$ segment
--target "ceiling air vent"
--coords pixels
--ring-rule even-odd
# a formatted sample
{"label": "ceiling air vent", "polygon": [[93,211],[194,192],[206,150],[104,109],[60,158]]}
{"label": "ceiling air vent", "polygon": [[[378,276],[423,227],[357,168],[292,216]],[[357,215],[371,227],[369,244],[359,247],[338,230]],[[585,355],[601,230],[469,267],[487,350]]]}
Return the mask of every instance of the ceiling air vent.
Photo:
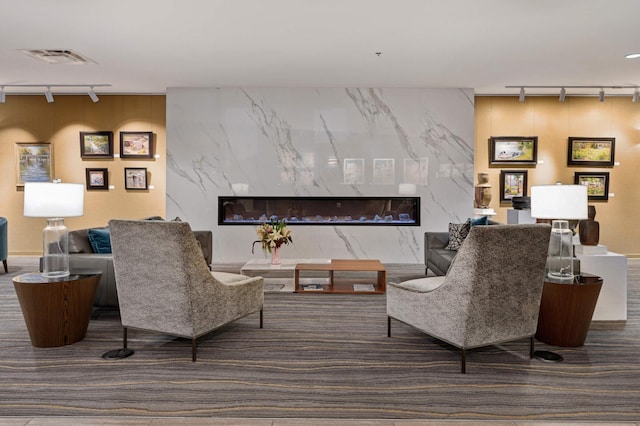
{"label": "ceiling air vent", "polygon": [[21,50],[26,54],[36,59],[52,64],[69,64],[73,65],[84,64],[94,61],[78,53],[71,50],[57,49],[35,49],[31,50]]}

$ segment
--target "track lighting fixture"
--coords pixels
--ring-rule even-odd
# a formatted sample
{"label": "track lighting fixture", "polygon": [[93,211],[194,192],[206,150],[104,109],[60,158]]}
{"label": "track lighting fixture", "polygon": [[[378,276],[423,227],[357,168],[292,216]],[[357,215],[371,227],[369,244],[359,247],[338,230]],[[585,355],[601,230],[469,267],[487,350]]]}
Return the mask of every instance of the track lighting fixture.
{"label": "track lighting fixture", "polygon": [[93,102],[95,103],[99,101],[99,99],[95,92],[94,93],[93,86],[91,86],[90,91],[89,89],[88,95]]}
{"label": "track lighting fixture", "polygon": [[[48,103],[54,103],[54,97],[51,91],[51,88],[88,88],[87,94],[94,103],[100,100],[94,90],[94,87],[110,87],[112,84],[4,84],[0,86],[0,103],[5,103],[7,93],[4,89],[8,87],[17,88],[45,88],[44,94]],[[30,92],[14,93],[17,94],[32,93]],[[73,91],[72,90],[70,94],[78,93]]]}
{"label": "track lighting fixture", "polygon": [[52,94],[50,90],[50,87],[47,87],[46,92],[45,90],[44,94],[48,103],[53,103],[54,101],[54,99]]}
{"label": "track lighting fixture", "polygon": [[[576,89],[576,93],[575,96],[593,96],[595,92],[585,93],[590,91],[584,89],[599,89],[597,92],[600,102],[604,102],[605,98],[605,89],[609,89],[609,96],[612,93],[616,94],[615,90],[622,90],[626,92],[621,94],[620,96],[629,95],[629,90],[634,90],[632,99],[634,103],[639,102],[640,93],[640,85],[629,84],[625,85],[565,85],[549,86],[527,85],[509,85],[504,88],[519,89],[519,101],[524,103],[525,95],[525,89],[559,89],[559,101],[564,103],[567,93],[567,89]],[[547,96],[551,93],[542,93],[535,91],[533,96]],[[529,91],[528,95],[532,95],[531,91]]]}

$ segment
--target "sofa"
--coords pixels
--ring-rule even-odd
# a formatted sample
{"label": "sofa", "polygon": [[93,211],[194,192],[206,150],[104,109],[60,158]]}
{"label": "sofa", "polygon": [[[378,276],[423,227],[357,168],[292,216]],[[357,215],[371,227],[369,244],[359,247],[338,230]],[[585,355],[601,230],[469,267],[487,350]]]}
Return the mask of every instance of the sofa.
{"label": "sofa", "polygon": [[[103,274],[96,290],[96,295],[94,303],[94,307],[103,308],[119,308],[116,288],[112,253],[99,253],[94,251],[95,241],[93,247],[89,237],[90,229],[82,229],[69,232],[69,265],[71,273],[79,273],[91,271],[99,271]],[[212,258],[212,231],[192,231],[201,249],[207,265],[211,268]],[[108,228],[91,228],[92,231],[104,231]]]}
{"label": "sofa", "polygon": [[[451,264],[457,253],[457,249],[450,249],[446,247],[449,246],[450,232],[432,231],[426,231],[424,237],[424,247],[425,275],[431,270],[436,276],[445,276]],[[496,225],[502,223],[482,217],[478,224],[472,224],[473,220],[469,220],[470,226],[489,225]]]}

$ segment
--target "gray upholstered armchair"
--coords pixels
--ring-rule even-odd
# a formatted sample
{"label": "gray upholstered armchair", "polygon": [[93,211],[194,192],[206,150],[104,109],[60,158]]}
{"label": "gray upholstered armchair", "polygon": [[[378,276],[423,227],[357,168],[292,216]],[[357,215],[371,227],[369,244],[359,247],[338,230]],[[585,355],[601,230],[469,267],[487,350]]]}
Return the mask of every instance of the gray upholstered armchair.
{"label": "gray upholstered armchair", "polygon": [[446,276],[429,277],[398,283],[390,282],[387,288],[388,335],[391,336],[391,318],[399,320],[462,350],[462,373],[466,371],[466,350],[526,338],[530,338],[530,354],[532,358],[541,296],[544,282],[545,267],[550,235],[550,226],[544,224],[473,227],[458,252]]}
{"label": "gray upholstered armchair", "polygon": [[192,360],[196,362],[196,339],[230,322],[250,314],[259,312],[261,329],[264,296],[263,281],[261,277],[247,277],[243,275],[210,271],[188,223],[179,222],[111,220],[109,224],[114,264],[114,268],[123,332],[124,349],[127,349],[127,328],[143,329],[192,339]]}

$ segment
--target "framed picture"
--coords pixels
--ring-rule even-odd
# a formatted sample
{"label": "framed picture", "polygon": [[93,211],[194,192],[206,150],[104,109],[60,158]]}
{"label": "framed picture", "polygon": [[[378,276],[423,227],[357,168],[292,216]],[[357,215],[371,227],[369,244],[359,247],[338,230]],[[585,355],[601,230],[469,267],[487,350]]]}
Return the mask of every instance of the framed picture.
{"label": "framed picture", "polygon": [[16,173],[16,178],[17,186],[22,186],[28,182],[49,182],[53,180],[54,172],[53,150],[51,142],[16,142],[15,147]]}
{"label": "framed picture", "polygon": [[513,197],[527,196],[527,178],[528,172],[525,170],[502,170],[500,174],[500,202],[510,202]]}
{"label": "framed picture", "polygon": [[343,184],[364,184],[364,159],[346,158],[343,163]]}
{"label": "framed picture", "polygon": [[86,168],[86,186],[87,190],[108,190],[108,168]]}
{"label": "framed picture", "polygon": [[538,136],[532,136],[524,137],[516,136],[508,137],[490,137],[490,165],[537,165],[537,150]]}
{"label": "framed picture", "polygon": [[153,132],[120,132],[120,158],[153,158]]}
{"label": "framed picture", "polygon": [[395,184],[395,160],[392,158],[379,158],[377,159],[373,159],[373,184]]}
{"label": "framed picture", "polygon": [[614,167],[615,143],[615,138],[599,138],[577,137],[568,137],[568,166],[575,166],[604,167]]}
{"label": "framed picture", "polygon": [[574,176],[574,183],[587,186],[588,200],[600,200],[604,201],[608,200],[609,186],[609,172],[576,172]]}
{"label": "framed picture", "polygon": [[125,168],[125,189],[130,190],[148,190],[147,179],[147,168]]}
{"label": "framed picture", "polygon": [[113,158],[113,133],[110,131],[102,131],[100,132],[80,132],[80,146],[81,156],[83,159],[102,158]]}

